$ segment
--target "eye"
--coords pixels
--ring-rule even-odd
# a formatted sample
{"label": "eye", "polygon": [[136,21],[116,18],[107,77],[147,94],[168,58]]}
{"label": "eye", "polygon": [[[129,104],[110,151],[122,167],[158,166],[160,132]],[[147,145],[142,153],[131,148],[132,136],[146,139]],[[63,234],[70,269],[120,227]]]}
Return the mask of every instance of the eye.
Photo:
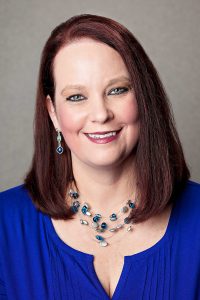
{"label": "eye", "polygon": [[[129,91],[129,88],[125,87],[119,87],[112,89],[110,93],[110,95],[118,95]],[[72,95],[65,99],[72,102],[79,102],[84,100],[84,97],[80,94],[76,94]]]}
{"label": "eye", "polygon": [[76,95],[72,95],[67,98],[66,99],[66,100],[74,102],[78,102],[83,100],[84,99],[80,99],[79,96],[85,98],[83,96],[79,94],[74,94]]}
{"label": "eye", "polygon": [[[116,95],[121,94],[126,92],[130,89],[126,87],[119,87],[112,89],[110,93],[112,95],[118,94]],[[114,94],[111,93],[114,92]]]}

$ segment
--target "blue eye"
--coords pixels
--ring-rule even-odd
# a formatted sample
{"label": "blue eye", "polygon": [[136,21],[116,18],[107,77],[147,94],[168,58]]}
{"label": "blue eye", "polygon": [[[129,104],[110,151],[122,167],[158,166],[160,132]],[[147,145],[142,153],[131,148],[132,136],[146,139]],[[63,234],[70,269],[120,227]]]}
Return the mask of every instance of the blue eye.
{"label": "blue eye", "polygon": [[[129,91],[129,88],[125,87],[120,87],[112,89],[110,93],[108,94],[111,95],[118,95],[126,92]],[[65,99],[72,102],[79,102],[84,100],[84,97],[83,96],[79,94],[74,94],[76,95],[72,95]],[[82,99],[80,98],[81,96],[82,98]],[[113,92],[115,93],[112,93]]]}
{"label": "blue eye", "polygon": [[[119,87],[118,88],[114,88],[114,89],[110,91],[112,92],[118,90],[115,94],[114,92],[114,96],[116,94],[118,94],[116,95],[121,94],[128,91],[130,89],[127,88]],[[122,91],[124,92],[119,92]],[[110,94],[112,95],[111,92]]]}
{"label": "blue eye", "polygon": [[74,102],[78,102],[84,100],[77,97],[79,96],[83,96],[79,94],[75,94],[77,95],[73,95],[67,98],[66,99],[66,100]]}

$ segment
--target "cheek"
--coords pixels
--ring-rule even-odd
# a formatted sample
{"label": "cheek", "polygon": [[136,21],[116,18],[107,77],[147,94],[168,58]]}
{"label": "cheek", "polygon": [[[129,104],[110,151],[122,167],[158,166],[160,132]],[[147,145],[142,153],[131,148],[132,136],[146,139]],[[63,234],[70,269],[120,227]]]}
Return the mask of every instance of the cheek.
{"label": "cheek", "polygon": [[135,99],[130,99],[130,101],[127,101],[126,105],[123,105],[120,110],[120,113],[122,118],[122,122],[126,123],[127,124],[137,124],[139,120],[139,116],[137,103]]}
{"label": "cheek", "polygon": [[66,139],[70,138],[71,135],[78,133],[81,129],[83,125],[83,121],[84,117],[80,113],[73,111],[68,108],[64,107],[63,107],[59,109],[58,114],[58,119],[62,133],[65,138]]}

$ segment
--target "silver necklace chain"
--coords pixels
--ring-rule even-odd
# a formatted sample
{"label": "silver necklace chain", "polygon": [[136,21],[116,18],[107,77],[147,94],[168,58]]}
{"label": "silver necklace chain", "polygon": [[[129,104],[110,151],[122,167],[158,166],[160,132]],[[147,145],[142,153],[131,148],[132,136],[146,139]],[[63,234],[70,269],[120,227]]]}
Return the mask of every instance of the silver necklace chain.
{"label": "silver necklace chain", "polygon": [[[132,231],[132,222],[129,217],[129,216],[124,218],[123,221],[113,226],[114,222],[118,221],[129,211],[136,208],[137,199],[133,202],[131,199],[127,200],[125,204],[117,213],[113,213],[109,216],[110,222],[101,221],[104,219],[109,219],[98,213],[92,213],[90,206],[87,202],[82,203],[78,200],[79,196],[78,192],[74,191],[75,190],[70,189],[68,193],[71,199],[71,203],[70,208],[74,214],[79,215],[80,219],[80,224],[88,226],[91,229],[96,233],[92,239],[97,242],[98,242],[100,246],[104,247],[109,245],[107,241],[110,238],[121,229],[126,228],[127,233]],[[112,232],[112,234],[106,237],[102,236],[107,232]]]}

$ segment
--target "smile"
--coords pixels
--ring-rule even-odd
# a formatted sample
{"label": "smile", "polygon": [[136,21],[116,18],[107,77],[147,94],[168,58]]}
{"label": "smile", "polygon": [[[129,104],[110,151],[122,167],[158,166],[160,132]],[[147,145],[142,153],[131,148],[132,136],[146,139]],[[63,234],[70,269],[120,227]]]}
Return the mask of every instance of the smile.
{"label": "smile", "polygon": [[115,136],[117,133],[117,131],[112,131],[114,132],[110,132],[105,134],[89,134],[87,135],[93,138],[98,138],[96,139],[100,138],[103,138],[111,136]]}
{"label": "smile", "polygon": [[105,134],[105,132],[101,134],[100,132],[96,133],[88,133],[84,134],[88,137],[88,139],[91,141],[95,143],[102,144],[108,143],[118,138],[119,132],[122,130],[120,129],[121,130],[106,132]]}

